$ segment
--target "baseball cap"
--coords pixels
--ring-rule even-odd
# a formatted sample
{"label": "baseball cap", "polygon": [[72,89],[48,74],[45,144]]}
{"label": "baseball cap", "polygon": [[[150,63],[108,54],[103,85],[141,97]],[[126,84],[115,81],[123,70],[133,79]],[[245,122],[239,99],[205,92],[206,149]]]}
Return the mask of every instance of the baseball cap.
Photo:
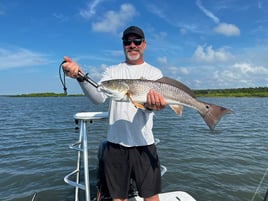
{"label": "baseball cap", "polygon": [[128,35],[133,34],[134,34],[142,38],[145,38],[144,33],[141,28],[140,28],[136,26],[131,26],[126,29],[125,30],[123,33],[122,39],[125,39]]}

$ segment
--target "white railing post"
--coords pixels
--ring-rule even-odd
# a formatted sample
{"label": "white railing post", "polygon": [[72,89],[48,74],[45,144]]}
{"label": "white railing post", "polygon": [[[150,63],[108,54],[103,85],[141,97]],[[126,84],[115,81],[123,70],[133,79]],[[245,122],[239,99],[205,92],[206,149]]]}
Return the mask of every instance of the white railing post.
{"label": "white railing post", "polygon": [[[76,120],[80,121],[80,125],[79,140],[78,142],[70,146],[70,150],[71,149],[78,151],[77,160],[77,166],[75,170],[68,174],[64,177],[64,181],[68,184],[74,187],[75,187],[75,201],[79,201],[79,189],[81,189],[85,191],[85,197],[86,201],[90,201],[90,182],[89,173],[88,154],[88,150],[87,129],[87,123],[92,121],[95,120],[101,119],[105,119],[109,116],[107,112],[82,112],[74,115],[75,120]],[[81,184],[80,178],[81,174],[81,162],[83,159],[84,173],[84,184]],[[69,178],[74,175],[76,175],[76,181],[73,181]],[[81,152],[83,152],[83,157],[81,157]]]}

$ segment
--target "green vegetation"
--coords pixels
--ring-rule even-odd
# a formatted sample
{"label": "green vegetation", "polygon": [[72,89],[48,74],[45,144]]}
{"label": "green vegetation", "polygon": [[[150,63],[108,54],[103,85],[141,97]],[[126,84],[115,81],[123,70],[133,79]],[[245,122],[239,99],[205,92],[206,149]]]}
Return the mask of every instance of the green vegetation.
{"label": "green vegetation", "polygon": [[28,94],[14,95],[10,95],[10,97],[57,97],[72,96],[82,96],[82,94],[80,95],[78,94],[66,95],[63,93],[59,93],[47,92],[45,93],[32,93]]}
{"label": "green vegetation", "polygon": [[199,90],[194,90],[194,94],[195,92],[196,96],[203,97],[268,97],[268,87],[259,87],[255,88],[246,88],[228,89],[217,89]]}
{"label": "green vegetation", "polygon": [[[197,90],[193,90],[196,96],[199,97],[268,97],[268,87],[259,87],[255,88],[247,88],[227,89],[215,89]],[[35,93],[16,95],[10,95],[10,97],[55,97],[74,96],[83,96],[83,94],[74,94],[66,95],[63,93],[59,93],[47,92],[45,93]]]}

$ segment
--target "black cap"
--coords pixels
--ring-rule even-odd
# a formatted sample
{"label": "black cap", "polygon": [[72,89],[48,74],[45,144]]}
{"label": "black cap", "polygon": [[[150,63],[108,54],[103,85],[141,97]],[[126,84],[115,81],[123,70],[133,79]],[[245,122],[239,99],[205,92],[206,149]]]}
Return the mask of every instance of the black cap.
{"label": "black cap", "polygon": [[131,26],[127,28],[123,33],[122,39],[125,39],[128,35],[133,34],[138,36],[142,38],[145,38],[144,33],[141,28],[140,28],[136,26]]}

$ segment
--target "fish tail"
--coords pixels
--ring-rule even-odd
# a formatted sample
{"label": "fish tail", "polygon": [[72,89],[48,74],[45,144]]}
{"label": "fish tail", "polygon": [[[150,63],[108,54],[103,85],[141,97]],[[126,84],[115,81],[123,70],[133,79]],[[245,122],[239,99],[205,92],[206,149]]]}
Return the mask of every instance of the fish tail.
{"label": "fish tail", "polygon": [[229,109],[216,105],[208,103],[204,103],[205,105],[205,109],[199,111],[202,117],[211,130],[214,130],[215,127],[222,117],[226,114],[234,113],[233,112],[233,111]]}

